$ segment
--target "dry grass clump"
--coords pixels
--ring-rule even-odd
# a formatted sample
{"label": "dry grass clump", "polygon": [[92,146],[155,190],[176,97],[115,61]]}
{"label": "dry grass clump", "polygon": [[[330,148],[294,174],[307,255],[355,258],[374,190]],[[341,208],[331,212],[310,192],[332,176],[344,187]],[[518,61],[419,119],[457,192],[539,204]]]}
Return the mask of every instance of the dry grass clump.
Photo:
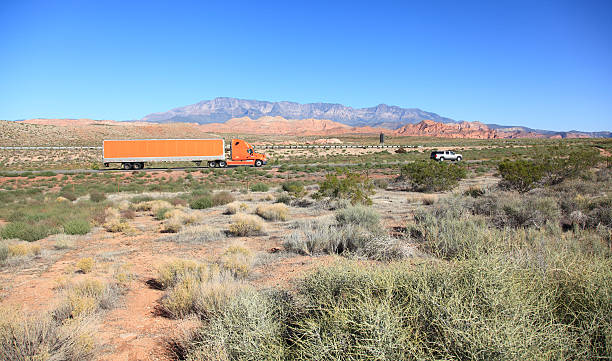
{"label": "dry grass clump", "polygon": [[278,220],[284,221],[288,220],[289,216],[289,211],[288,207],[284,204],[280,203],[274,204],[265,204],[259,205],[256,209],[255,213],[263,218],[267,220],[274,221],[280,221]]}
{"label": "dry grass clump", "polygon": [[60,234],[56,236],[56,239],[54,244],[54,248],[58,250],[70,249],[74,249],[76,245],[76,236]]}
{"label": "dry grass clump", "polygon": [[167,209],[174,208],[170,202],[163,200],[150,200],[134,204],[132,207],[137,211],[149,211],[153,214],[156,214],[160,209],[169,208]]}
{"label": "dry grass clump", "polygon": [[120,211],[118,209],[109,207],[105,211],[105,222],[103,225],[103,227],[106,231],[115,233],[124,232],[129,232],[132,228],[129,223],[122,219]]}
{"label": "dry grass clump", "polygon": [[224,214],[231,215],[235,214],[239,212],[246,212],[248,208],[248,207],[245,203],[233,202],[228,204],[224,213]]}
{"label": "dry grass clump", "polygon": [[214,241],[220,240],[225,238],[225,234],[219,229],[213,227],[209,225],[191,225],[193,226],[186,227],[176,234],[171,236],[160,239],[163,241],[168,241],[180,243],[186,243],[201,244]]}
{"label": "dry grass clump", "polygon": [[384,229],[379,222],[380,216],[374,210],[361,206],[350,206],[337,211],[334,219],[322,218],[294,222],[291,227],[296,230],[284,236],[283,246],[287,250],[302,254],[331,253],[348,255],[352,254],[378,260],[387,260],[411,257],[414,252],[405,242],[385,235]]}
{"label": "dry grass clump", "polygon": [[253,261],[253,255],[251,251],[243,245],[239,244],[234,244],[226,249],[219,259],[219,263],[222,269],[230,272],[235,278],[242,279],[246,278],[250,272]]}
{"label": "dry grass clump", "polygon": [[95,279],[87,279],[75,284],[69,283],[60,286],[64,294],[64,299],[60,304],[52,313],[54,318],[59,321],[87,317],[92,315],[101,310],[108,310],[116,307],[122,294],[126,291],[119,283],[104,283]]}
{"label": "dry grass clump", "polygon": [[56,360],[87,361],[95,358],[96,349],[93,322],[89,319],[81,319],[66,323],[60,322],[56,320],[48,314],[40,315],[27,315],[18,310],[4,308],[0,310],[0,360]]}
{"label": "dry grass clump", "polygon": [[290,357],[285,347],[283,320],[286,318],[286,312],[279,304],[279,300],[286,298],[286,294],[265,294],[248,287],[241,287],[233,291],[230,298],[225,299],[216,312],[208,317],[203,326],[173,341],[174,351],[186,359],[195,360],[275,360],[298,359]]}
{"label": "dry grass clump", "polygon": [[15,257],[33,255],[39,255],[41,252],[41,246],[36,244],[32,244],[27,242],[20,242],[7,245],[8,253],[8,257]]}
{"label": "dry grass clump", "polygon": [[184,225],[188,225],[196,223],[200,221],[203,217],[202,213],[198,211],[194,211],[187,213],[180,209],[172,209],[165,212],[164,216],[166,220],[163,222],[161,232],[164,233],[176,233],[180,231]]}
{"label": "dry grass clump", "polygon": [[252,215],[238,213],[231,218],[233,223],[229,225],[229,231],[232,235],[237,236],[251,236],[260,234],[263,230],[264,225],[260,218]]}
{"label": "dry grass clump", "polygon": [[159,268],[157,281],[166,292],[160,301],[159,309],[167,316],[173,318],[179,318],[194,314],[204,318],[218,312],[223,306],[243,285],[235,280],[229,273],[220,271],[216,265],[208,265],[186,260],[177,260],[164,264]]}
{"label": "dry grass clump", "polygon": [[93,270],[94,264],[94,259],[91,257],[85,257],[87,258],[82,258],[77,261],[76,266],[77,271],[79,271],[85,274],[89,273]]}

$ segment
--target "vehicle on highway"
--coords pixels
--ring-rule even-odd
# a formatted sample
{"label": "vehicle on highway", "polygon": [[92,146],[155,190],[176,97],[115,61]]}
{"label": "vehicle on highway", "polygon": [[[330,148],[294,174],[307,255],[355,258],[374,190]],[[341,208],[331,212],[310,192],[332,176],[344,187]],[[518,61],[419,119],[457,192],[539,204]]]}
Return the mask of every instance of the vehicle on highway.
{"label": "vehicle on highway", "polygon": [[433,151],[430,156],[430,159],[438,161],[443,161],[447,160],[456,161],[460,161],[462,160],[462,156],[463,155],[454,153],[453,151],[446,150],[444,151]]}
{"label": "vehicle on highway", "polygon": [[267,163],[266,155],[254,152],[254,147],[246,141],[239,139],[232,139],[229,150],[230,156],[226,159],[225,139],[140,139],[136,140],[103,140],[103,165],[108,168],[111,163],[120,163],[122,168],[127,170],[134,169],[142,169],[147,162],[161,162],[192,161],[198,166],[203,162],[207,162],[209,168],[219,167],[223,168],[229,166],[250,166],[261,167]]}

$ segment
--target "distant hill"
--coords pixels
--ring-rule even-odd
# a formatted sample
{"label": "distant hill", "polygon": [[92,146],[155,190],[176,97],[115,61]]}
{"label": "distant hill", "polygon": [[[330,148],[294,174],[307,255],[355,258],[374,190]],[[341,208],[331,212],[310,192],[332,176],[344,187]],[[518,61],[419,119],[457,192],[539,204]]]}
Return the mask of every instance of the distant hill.
{"label": "distant hill", "polygon": [[275,102],[229,98],[216,98],[190,105],[173,109],[165,112],[149,114],[141,120],[145,121],[166,123],[170,122],[185,122],[202,124],[215,123],[222,123],[234,118],[247,117],[251,119],[256,119],[266,116],[274,117],[278,116],[288,119],[325,119],[356,127],[370,126],[391,129],[396,129],[406,124],[414,124],[424,120],[431,120],[444,123],[455,123],[453,119],[443,117],[433,113],[414,108],[407,109],[383,104],[373,107],[357,109],[339,104],[319,103],[301,104],[287,101]]}

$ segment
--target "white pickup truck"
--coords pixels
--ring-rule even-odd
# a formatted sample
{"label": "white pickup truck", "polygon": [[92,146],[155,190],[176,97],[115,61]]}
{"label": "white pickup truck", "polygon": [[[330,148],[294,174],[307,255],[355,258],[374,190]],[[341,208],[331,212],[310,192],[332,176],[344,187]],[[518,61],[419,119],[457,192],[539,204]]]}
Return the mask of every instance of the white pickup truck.
{"label": "white pickup truck", "polygon": [[431,153],[430,158],[434,160],[440,161],[449,160],[456,161],[460,161],[462,160],[462,156],[461,154],[457,154],[452,151],[445,150],[447,151],[435,151]]}

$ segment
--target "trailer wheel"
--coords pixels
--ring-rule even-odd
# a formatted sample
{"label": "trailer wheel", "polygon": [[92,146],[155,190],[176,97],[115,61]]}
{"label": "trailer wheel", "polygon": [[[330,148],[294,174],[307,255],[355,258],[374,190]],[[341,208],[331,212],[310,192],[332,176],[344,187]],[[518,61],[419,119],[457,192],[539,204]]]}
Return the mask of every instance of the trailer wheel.
{"label": "trailer wheel", "polygon": [[256,168],[257,167],[261,167],[263,164],[263,162],[262,161],[258,159],[259,160],[256,160],[254,164]]}
{"label": "trailer wheel", "polygon": [[140,170],[142,168],[142,164],[137,162],[132,164],[134,165],[132,166],[134,170]]}
{"label": "trailer wheel", "polygon": [[219,161],[218,162],[218,167],[223,168],[224,168],[228,165],[227,164],[225,161],[221,160]]}
{"label": "trailer wheel", "polygon": [[208,167],[211,168],[215,168],[217,165],[218,164],[214,161],[209,161],[208,163]]}
{"label": "trailer wheel", "polygon": [[131,170],[132,168],[132,164],[130,163],[123,163],[122,166],[123,169],[126,170]]}

